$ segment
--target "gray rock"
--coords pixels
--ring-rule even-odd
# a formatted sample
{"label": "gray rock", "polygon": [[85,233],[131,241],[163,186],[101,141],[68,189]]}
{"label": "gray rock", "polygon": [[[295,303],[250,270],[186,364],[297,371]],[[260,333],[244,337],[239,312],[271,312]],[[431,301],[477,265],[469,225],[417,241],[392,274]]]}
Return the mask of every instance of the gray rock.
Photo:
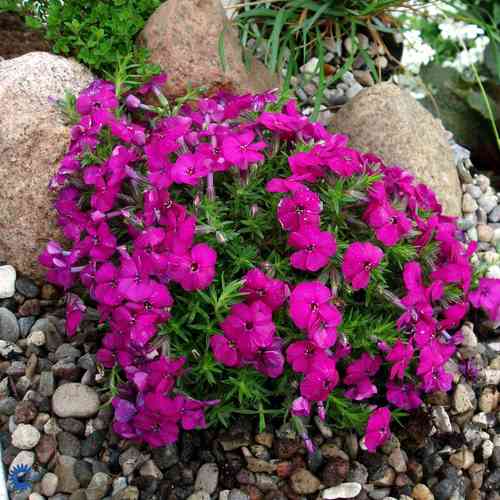
{"label": "gray rock", "polygon": [[475,395],[473,389],[469,385],[464,383],[461,383],[457,385],[453,394],[453,405],[455,409],[458,413],[464,413],[470,410],[474,410],[476,406]]}
{"label": "gray rock", "polygon": [[[372,152],[381,156],[386,163],[400,165],[413,173],[419,181],[425,183],[435,192],[447,215],[461,215],[461,205],[462,193],[452,151],[442,125],[407,92],[390,83],[381,83],[365,89],[335,114],[332,123],[333,131],[349,134],[351,147]],[[397,137],[393,133],[398,130]]]}
{"label": "gray rock", "polygon": [[0,299],[4,299],[8,298],[13,297],[15,292],[16,272],[13,266],[9,265],[2,265],[0,268]]}
{"label": "gray rock", "polygon": [[57,329],[55,322],[50,318],[40,318],[32,325],[31,331],[39,330],[45,332],[46,343],[47,349],[51,352],[55,352],[59,346],[63,343],[63,338]]}
{"label": "gray rock", "polygon": [[81,442],[81,455],[84,457],[92,457],[98,455],[101,450],[103,445],[106,438],[106,433],[101,430],[97,430],[90,434],[85,440]]}
{"label": "gray rock", "polygon": [[466,231],[474,227],[477,223],[477,217],[474,212],[466,215],[462,218],[458,220],[458,225],[461,230]]}
{"label": "gray rock", "polygon": [[197,491],[188,497],[187,500],[210,500],[210,496],[207,492],[203,491]]}
{"label": "gray rock", "polygon": [[0,415],[10,416],[13,415],[16,407],[17,403],[16,399],[12,397],[7,397],[0,400]]}
{"label": "gray rock", "polygon": [[492,222],[495,223],[500,222],[500,206],[496,206],[488,215],[488,219]]}
{"label": "gray rock", "polygon": [[71,493],[79,489],[79,482],[76,476],[75,477],[74,467],[76,460],[75,458],[63,455],[59,455],[57,458],[57,461],[54,473],[56,474],[59,480],[59,485],[58,490],[63,493]]}
{"label": "gray rock", "polygon": [[167,469],[173,466],[179,462],[179,459],[177,447],[174,443],[160,448],[153,449],[153,459],[160,469]]}
{"label": "gray rock", "polygon": [[239,489],[233,489],[229,492],[228,496],[228,500],[250,500],[250,498],[248,494]]}
{"label": "gray rock", "polygon": [[112,480],[109,475],[102,472],[97,472],[92,478],[85,492],[87,500],[99,500],[103,499],[111,486]]}
{"label": "gray rock", "polygon": [[67,455],[72,457],[79,458],[81,453],[80,451],[81,449],[80,440],[69,432],[60,432],[57,436],[58,447],[60,452],[64,455]]}
{"label": "gray rock", "polygon": [[142,454],[136,447],[132,446],[122,453],[119,458],[119,462],[122,469],[124,475],[126,476],[130,475],[133,471],[142,465],[149,457]]}
{"label": "gray rock", "polygon": [[216,463],[207,463],[202,465],[198,471],[195,482],[195,490],[201,490],[206,492],[210,494],[214,493],[217,487],[219,474],[219,470]]}
{"label": "gray rock", "polygon": [[15,343],[19,338],[20,332],[18,323],[16,318],[14,314],[8,309],[4,307],[0,307],[0,339],[9,342]]}
{"label": "gray rock", "polygon": [[482,193],[481,189],[479,186],[471,184],[470,184],[466,186],[466,192],[470,194],[474,199],[479,199]]}
{"label": "gray rock", "polygon": [[[133,486],[128,486],[125,488],[120,490],[115,494],[113,494],[112,499],[113,500],[138,500],[139,498],[139,491],[137,487]],[[209,495],[206,500],[210,499]]]}
{"label": "gray rock", "polygon": [[93,476],[93,471],[92,464],[84,460],[77,460],[74,465],[74,470],[75,476],[78,480],[82,488],[86,488],[89,484]]}
{"label": "gray rock", "polygon": [[49,497],[53,496],[56,493],[59,481],[57,476],[53,473],[49,472],[43,476],[41,483],[41,493],[46,496]]}
{"label": "gray rock", "polygon": [[496,196],[492,195],[487,195],[483,194],[478,200],[479,206],[485,210],[485,212],[489,214],[497,205],[498,203]]}
{"label": "gray rock", "polygon": [[40,375],[39,387],[38,390],[42,396],[49,397],[53,395],[54,391],[54,374],[50,371],[42,371]]}
{"label": "gray rock", "polygon": [[22,317],[18,319],[18,322],[20,330],[20,334],[23,338],[27,336],[36,320],[37,319],[33,316],[25,316],[27,317]]}
{"label": "gray rock", "polygon": [[60,417],[72,417],[81,418],[90,417],[96,414],[100,405],[99,397],[95,389],[85,385],[77,383],[68,383],[59,386],[54,393],[52,400],[52,407],[55,414]]}
{"label": "gray rock", "polygon": [[33,280],[25,276],[21,276],[16,279],[15,285],[16,291],[27,298],[35,298],[39,295],[40,291],[39,287],[36,284]]}
{"label": "gray rock", "polygon": [[462,478],[458,477],[453,477],[444,479],[437,484],[433,490],[436,500],[447,500],[465,498],[465,484]]}
{"label": "gray rock", "polygon": [[321,484],[318,478],[306,469],[301,468],[295,471],[290,478],[290,484],[294,492],[300,495],[309,495],[314,493],[318,491]]}
{"label": "gray rock", "polygon": [[55,358],[57,361],[66,360],[74,361],[81,356],[81,351],[70,344],[67,343],[60,345],[57,349],[55,353]]}
{"label": "gray rock", "polygon": [[337,486],[331,487],[324,490],[321,495],[323,499],[327,500],[342,499],[347,499],[356,497],[360,493],[362,488],[360,483],[353,482],[349,482],[347,483],[343,483]]}

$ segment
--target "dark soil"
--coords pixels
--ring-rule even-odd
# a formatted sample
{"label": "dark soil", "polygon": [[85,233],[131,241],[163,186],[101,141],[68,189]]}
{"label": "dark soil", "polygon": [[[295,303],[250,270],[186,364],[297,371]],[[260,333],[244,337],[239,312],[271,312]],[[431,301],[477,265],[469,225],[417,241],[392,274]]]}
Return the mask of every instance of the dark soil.
{"label": "dark soil", "polygon": [[30,52],[39,51],[50,51],[50,43],[44,39],[43,31],[34,30],[27,27],[24,23],[21,17],[16,14],[7,12],[0,12],[0,58],[9,59],[23,55]]}

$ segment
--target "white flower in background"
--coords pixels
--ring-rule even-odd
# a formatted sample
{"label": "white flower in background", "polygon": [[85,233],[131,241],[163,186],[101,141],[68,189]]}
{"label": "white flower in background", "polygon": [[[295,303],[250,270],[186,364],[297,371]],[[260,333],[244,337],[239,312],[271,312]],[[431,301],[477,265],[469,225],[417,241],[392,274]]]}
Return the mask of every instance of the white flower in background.
{"label": "white flower in background", "polygon": [[401,63],[406,69],[413,73],[418,73],[422,65],[425,65],[432,61],[435,55],[435,51],[431,46],[424,42],[418,30],[409,30],[404,33],[404,48]]}
{"label": "white flower in background", "polygon": [[467,24],[461,21],[456,21],[449,19],[447,19],[439,24],[439,28],[441,33],[441,37],[446,40],[457,41],[473,40],[480,36],[484,35],[484,30],[478,26],[473,24]]}
{"label": "white flower in background", "polygon": [[451,67],[462,73],[472,66],[482,62],[484,58],[484,51],[489,42],[488,36],[479,36],[474,41],[474,45],[463,49],[458,53],[455,60],[451,61],[444,61],[443,67]]}

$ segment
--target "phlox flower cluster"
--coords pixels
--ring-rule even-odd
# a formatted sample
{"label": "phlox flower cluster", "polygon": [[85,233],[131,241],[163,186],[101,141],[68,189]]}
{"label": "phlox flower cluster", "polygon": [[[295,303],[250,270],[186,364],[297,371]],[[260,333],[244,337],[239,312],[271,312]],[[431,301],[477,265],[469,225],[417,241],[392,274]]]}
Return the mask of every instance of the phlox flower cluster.
{"label": "phlox flower cluster", "polygon": [[[54,206],[69,249],[52,240],[40,258],[49,280],[67,290],[67,334],[75,335],[87,309],[75,289],[85,287],[107,329],[96,359],[111,372],[116,388],[112,402],[115,411],[114,430],[122,437],[157,447],[176,441],[180,429],[204,428],[206,410],[218,400],[199,401],[180,391],[178,381],[189,368],[186,359],[170,357],[158,328],[177,313],[176,294],[201,292],[215,283],[222,272],[217,248],[206,243],[195,213],[201,198],[216,199],[219,182],[252,183],[252,176],[278,149],[286,154],[290,175],[266,179],[267,196],[277,198],[276,221],[287,236],[287,247],[275,249],[287,258],[291,269],[284,280],[276,278],[259,261],[242,276],[241,300],[233,305],[206,342],[209,356],[232,371],[246,366],[272,379],[292,376],[297,393],[291,407],[295,417],[310,415],[314,410],[323,419],[329,410],[332,391],[341,389],[344,398],[370,405],[373,410],[366,426],[365,446],[372,452],[390,436],[390,406],[408,411],[420,406],[424,393],[450,390],[453,377],[444,368],[460,341],[460,327],[470,305],[484,310],[492,320],[500,320],[500,281],[483,278],[475,289],[473,271],[468,259],[475,248],[462,245],[454,219],[444,215],[434,194],[400,167],[384,165],[380,158],[348,148],[348,139],[302,117],[292,100],[279,111],[270,111],[268,105],[277,99],[274,94],[236,96],[223,93],[182,106],[176,115],[142,101],[148,92],[158,96],[165,77],[158,77],[133,93],[118,96],[113,83],[97,80],[75,100],[80,120],[72,129],[70,147],[50,185],[59,192]],[[353,349],[343,327],[347,308],[362,306],[368,294],[379,293],[394,317],[395,342],[375,339],[370,353]],[[345,216],[353,216],[360,231],[345,235],[330,222],[325,190],[341,181],[372,179]],[[379,276],[388,272],[390,251],[400,244],[410,245],[416,257],[403,263],[402,278],[392,269],[394,288],[388,294]],[[422,257],[431,244],[436,246],[430,264]]]}

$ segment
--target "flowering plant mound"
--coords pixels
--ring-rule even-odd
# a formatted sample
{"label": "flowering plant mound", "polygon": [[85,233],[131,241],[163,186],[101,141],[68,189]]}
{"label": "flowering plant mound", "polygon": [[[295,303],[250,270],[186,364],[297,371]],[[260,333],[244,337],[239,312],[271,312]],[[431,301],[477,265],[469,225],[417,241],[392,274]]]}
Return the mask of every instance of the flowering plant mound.
{"label": "flowering plant mound", "polygon": [[[333,134],[300,114],[291,100],[281,107],[273,94],[234,96],[222,92],[214,97],[168,102],[159,91],[166,77],[157,77],[131,94],[109,82],[96,81],[75,100],[80,120],[73,128],[70,147],[50,187],[59,191],[55,207],[68,247],[51,241],[39,259],[48,269],[48,279],[67,290],[67,333],[74,336],[87,308],[80,296],[97,307],[104,332],[97,359],[110,373],[110,389],[115,412],[114,431],[125,438],[159,447],[176,440],[180,430],[206,426],[205,416],[225,423],[232,414],[257,413],[263,425],[268,416],[291,415],[311,449],[303,417],[315,414],[339,426],[366,427],[365,446],[372,452],[390,435],[390,417],[420,407],[424,393],[449,390],[453,381],[445,366],[461,339],[459,327],[470,306],[483,308],[494,321],[500,318],[500,281],[474,278],[469,258],[474,248],[463,246],[453,218],[444,216],[435,195],[399,167],[384,165],[380,158],[351,149],[345,136]],[[145,104],[144,95],[156,96],[157,105]]]}

